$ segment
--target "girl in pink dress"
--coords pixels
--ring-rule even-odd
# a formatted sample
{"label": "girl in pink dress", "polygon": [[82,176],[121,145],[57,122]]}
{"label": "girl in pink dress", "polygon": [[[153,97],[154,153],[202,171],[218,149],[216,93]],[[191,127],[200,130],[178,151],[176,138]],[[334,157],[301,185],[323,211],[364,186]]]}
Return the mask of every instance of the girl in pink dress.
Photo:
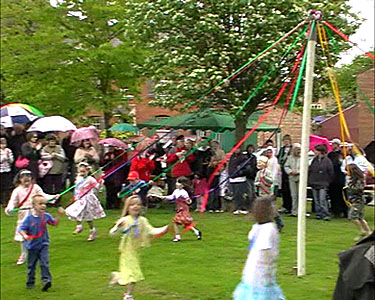
{"label": "girl in pink dress", "polygon": [[76,185],[74,193],[73,203],[66,208],[65,212],[69,219],[77,222],[77,226],[73,234],[80,234],[83,230],[82,222],[86,221],[90,228],[90,234],[87,241],[92,241],[95,239],[97,231],[94,225],[94,220],[102,218],[106,216],[104,211],[96,194],[99,188],[100,184],[94,177],[89,175],[91,168],[86,162],[82,162],[78,164],[77,170],[78,174],[76,180]]}
{"label": "girl in pink dress", "polygon": [[24,242],[26,242],[22,236],[18,231],[19,227],[22,223],[28,214],[32,206],[32,197],[35,195],[42,195],[49,203],[53,199],[57,199],[60,195],[51,195],[45,194],[40,186],[36,184],[31,171],[22,168],[16,176],[14,180],[14,184],[16,187],[13,191],[10,199],[6,208],[5,209],[5,213],[8,215],[12,214],[17,208],[18,212],[18,218],[15,233],[14,240],[21,243],[21,254],[19,258],[16,263],[19,265],[24,263],[26,259],[27,253]]}

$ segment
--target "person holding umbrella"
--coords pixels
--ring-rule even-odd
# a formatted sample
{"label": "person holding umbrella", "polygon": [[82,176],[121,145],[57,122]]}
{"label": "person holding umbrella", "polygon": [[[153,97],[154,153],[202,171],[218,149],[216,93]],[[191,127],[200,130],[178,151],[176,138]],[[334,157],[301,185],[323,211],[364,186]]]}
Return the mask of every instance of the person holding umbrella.
{"label": "person holding umbrella", "polygon": [[31,171],[34,178],[39,178],[39,171],[38,162],[41,158],[40,153],[41,147],[42,149],[42,144],[39,140],[39,135],[35,132],[31,132],[26,135],[27,142],[22,145],[21,149],[21,153],[22,157],[28,159],[29,161],[28,165],[26,168]]}

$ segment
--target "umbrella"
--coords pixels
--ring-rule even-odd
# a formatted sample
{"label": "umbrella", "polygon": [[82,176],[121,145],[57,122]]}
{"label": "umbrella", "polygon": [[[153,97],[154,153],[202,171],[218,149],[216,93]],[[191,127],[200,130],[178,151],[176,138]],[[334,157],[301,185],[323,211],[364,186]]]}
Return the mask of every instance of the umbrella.
{"label": "umbrella", "polygon": [[310,137],[310,150],[313,150],[315,146],[319,144],[323,144],[326,145],[327,149],[327,153],[328,152],[332,151],[332,146],[331,146],[329,141],[326,137],[320,136],[313,134],[311,134]]}
{"label": "umbrella", "polygon": [[[212,109],[206,109],[199,113],[195,112],[186,113],[186,114],[169,117],[168,119],[152,118],[144,122],[136,125],[143,127],[148,127],[153,128],[162,126],[165,127],[186,129],[199,130],[210,130],[214,131],[225,130],[234,130],[236,127],[233,116],[228,113]],[[247,124],[246,128],[249,129],[253,128],[257,122],[258,117],[260,112],[256,112],[251,115]],[[267,124],[263,123],[257,128],[257,131],[272,131],[278,128]]]}
{"label": "umbrella", "polygon": [[78,129],[72,134],[71,139],[71,143],[76,143],[86,139],[94,140],[98,140],[99,138],[97,130],[95,126],[90,126],[88,127],[83,127]]}
{"label": "umbrella", "polygon": [[101,141],[100,139],[99,144],[107,144],[114,147],[120,148],[124,150],[126,150],[128,147],[125,143],[115,138],[107,138],[102,140]]}
{"label": "umbrella", "polygon": [[138,129],[137,127],[127,123],[118,123],[120,124],[116,124],[109,128],[110,131],[114,131],[127,132],[125,131],[131,132],[135,132],[139,131],[139,127]]}
{"label": "umbrella", "polygon": [[31,127],[27,130],[28,132],[35,131],[43,132],[56,131],[68,131],[73,130],[73,131],[77,130],[76,126],[70,121],[67,119],[61,116],[50,116],[48,117],[44,117],[39,119],[35,121],[34,122]]}
{"label": "umbrella", "polygon": [[11,103],[2,106],[0,112],[1,120],[1,124],[5,127],[12,127],[14,123],[26,124],[44,115],[36,108],[26,104],[18,103]]}

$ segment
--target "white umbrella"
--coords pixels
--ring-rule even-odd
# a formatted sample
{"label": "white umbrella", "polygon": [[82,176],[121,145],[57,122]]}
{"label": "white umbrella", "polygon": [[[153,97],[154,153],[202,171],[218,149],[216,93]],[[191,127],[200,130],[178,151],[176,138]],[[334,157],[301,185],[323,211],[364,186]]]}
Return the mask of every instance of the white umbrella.
{"label": "white umbrella", "polygon": [[48,117],[44,117],[39,119],[35,121],[27,131],[29,132],[34,131],[44,132],[57,131],[68,131],[72,130],[73,131],[77,129],[75,125],[72,122],[65,118],[61,116],[50,116]]}

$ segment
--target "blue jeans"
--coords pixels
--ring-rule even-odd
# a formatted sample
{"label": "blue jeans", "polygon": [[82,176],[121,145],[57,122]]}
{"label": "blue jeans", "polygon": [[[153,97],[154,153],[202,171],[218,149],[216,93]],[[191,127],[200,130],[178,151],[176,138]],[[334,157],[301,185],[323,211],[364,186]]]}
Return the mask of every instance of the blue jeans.
{"label": "blue jeans", "polygon": [[312,192],[315,205],[315,213],[317,218],[326,219],[329,217],[328,204],[327,198],[326,197],[327,191],[324,187],[323,189],[312,189]]}
{"label": "blue jeans", "polygon": [[50,282],[52,279],[49,268],[49,254],[48,247],[46,244],[45,246],[41,246],[43,247],[39,249],[29,249],[28,252],[28,259],[27,270],[28,268],[27,277],[27,286],[33,286],[35,283],[35,275],[36,267],[38,260],[40,261],[41,275],[42,283]]}

